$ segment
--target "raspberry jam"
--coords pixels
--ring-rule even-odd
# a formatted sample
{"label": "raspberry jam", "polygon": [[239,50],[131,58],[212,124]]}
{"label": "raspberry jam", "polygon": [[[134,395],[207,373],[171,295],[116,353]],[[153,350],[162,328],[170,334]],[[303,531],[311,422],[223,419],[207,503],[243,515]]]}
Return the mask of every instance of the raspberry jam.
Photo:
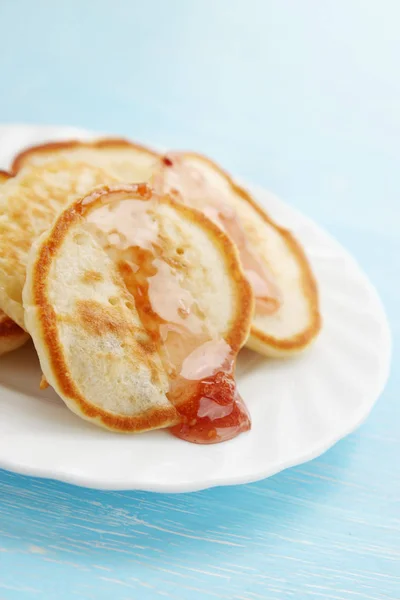
{"label": "raspberry jam", "polygon": [[235,437],[240,433],[249,430],[251,425],[248,412],[237,390],[236,383],[232,374],[227,371],[217,371],[216,373],[197,382],[191,396],[181,405],[177,407],[183,421],[170,430],[175,436],[194,443],[207,444],[225,441]]}

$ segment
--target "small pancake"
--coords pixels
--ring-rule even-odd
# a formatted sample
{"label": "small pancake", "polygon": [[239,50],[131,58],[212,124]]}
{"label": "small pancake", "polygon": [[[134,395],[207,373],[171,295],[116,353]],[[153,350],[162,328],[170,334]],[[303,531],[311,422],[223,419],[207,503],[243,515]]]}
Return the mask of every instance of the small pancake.
{"label": "small pancake", "polygon": [[75,163],[87,163],[96,165],[112,172],[114,176],[123,181],[148,181],[153,171],[153,166],[160,155],[150,148],[134,143],[122,138],[99,138],[99,139],[87,142],[76,140],[71,140],[45,143],[26,148],[14,158],[10,172],[15,175],[25,167],[39,167],[51,162],[56,158]]}
{"label": "small pancake", "polygon": [[[18,348],[24,344],[29,339],[29,335],[1,310],[0,311],[0,356]],[[0,185],[10,178],[10,174],[0,170]]]}
{"label": "small pancake", "polygon": [[134,182],[150,177],[150,168],[158,156],[146,148],[118,139],[105,139],[87,143],[74,141],[46,144],[27,149],[15,158],[11,171],[13,177],[2,176],[3,182],[0,189],[0,308],[21,327],[25,328],[21,294],[24,283],[27,257],[30,248],[35,239],[50,226],[56,215],[71,202],[89,191],[98,185],[120,181]]}
{"label": "small pancake", "polygon": [[[126,432],[136,432],[179,424],[182,406],[191,402],[201,383],[218,386],[221,377],[215,382],[212,378],[223,370],[232,378],[237,353],[247,339],[253,310],[253,299],[251,289],[242,271],[235,247],[220,229],[200,213],[164,197],[155,196],[147,185],[120,185],[99,187],[90,195],[70,205],[34,244],[30,252],[23,298],[26,325],[33,339],[45,378],[75,414],[106,428]],[[243,418],[241,422],[242,431],[248,428],[249,422],[235,395],[234,407]],[[222,392],[226,395],[232,379],[224,379]],[[213,431],[208,442],[221,441]],[[234,436],[233,427],[227,427],[228,437]]]}
{"label": "small pancake", "polygon": [[255,298],[255,313],[247,346],[267,356],[284,356],[294,354],[308,347],[320,331],[321,323],[317,285],[304,251],[292,233],[275,223],[247,191],[240,187],[218,166],[206,157],[189,152],[167,154],[163,159],[153,181],[157,191],[174,194],[175,199],[200,210],[222,227],[237,245],[243,268],[252,285]]}

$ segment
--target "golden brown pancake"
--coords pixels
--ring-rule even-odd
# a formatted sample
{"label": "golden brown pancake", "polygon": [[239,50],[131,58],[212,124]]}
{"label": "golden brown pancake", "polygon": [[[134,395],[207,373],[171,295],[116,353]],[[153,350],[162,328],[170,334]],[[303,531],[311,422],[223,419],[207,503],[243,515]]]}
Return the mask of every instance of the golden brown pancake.
{"label": "golden brown pancake", "polygon": [[235,246],[221,230],[201,213],[164,197],[155,196],[148,185],[119,185],[96,188],[89,196],[71,204],[33,246],[30,255],[23,297],[26,323],[34,341],[45,377],[72,410],[84,418],[110,429],[136,432],[154,428],[174,426],[174,434],[191,441],[210,443],[228,439],[250,427],[249,417],[235,387],[234,374],[236,355],[247,339],[253,310],[253,299],[250,285],[242,272]]}
{"label": "golden brown pancake", "polygon": [[[0,356],[18,348],[24,344],[29,339],[29,335],[0,309]],[[0,185],[9,179],[10,175],[9,173],[0,170]]]}
{"label": "golden brown pancake", "polygon": [[237,246],[244,271],[252,285],[255,298],[255,313],[247,346],[269,356],[283,356],[297,353],[311,344],[321,328],[317,285],[309,263],[303,249],[292,233],[274,222],[265,211],[246,190],[236,184],[226,172],[208,158],[192,152],[170,153],[162,159],[153,179],[156,189],[163,192],[172,193],[177,200],[201,210],[227,233]]}

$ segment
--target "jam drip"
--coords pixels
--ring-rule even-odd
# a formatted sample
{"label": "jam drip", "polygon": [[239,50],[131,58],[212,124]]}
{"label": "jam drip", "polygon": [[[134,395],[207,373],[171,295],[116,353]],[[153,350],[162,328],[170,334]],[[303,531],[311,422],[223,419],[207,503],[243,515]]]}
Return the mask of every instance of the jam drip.
{"label": "jam drip", "polygon": [[233,375],[228,371],[222,370],[196,383],[194,393],[182,404],[177,406],[178,411],[182,417],[182,422],[171,429],[172,433],[179,438],[195,443],[204,444],[223,442],[235,437],[240,433],[249,430],[251,425],[249,414],[237,390],[236,384]]}

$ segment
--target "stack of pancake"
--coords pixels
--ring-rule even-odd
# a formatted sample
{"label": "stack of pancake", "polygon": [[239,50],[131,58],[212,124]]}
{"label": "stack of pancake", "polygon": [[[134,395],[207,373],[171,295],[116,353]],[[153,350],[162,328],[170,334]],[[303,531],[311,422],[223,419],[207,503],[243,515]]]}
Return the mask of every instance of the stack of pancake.
{"label": "stack of pancake", "polygon": [[135,432],[168,427],[178,437],[198,443],[225,441],[250,428],[250,416],[236,389],[234,374],[237,355],[243,344],[267,356],[288,356],[304,350],[316,337],[321,326],[316,283],[303,250],[291,233],[274,223],[253,198],[212,161],[195,153],[171,153],[164,155],[121,139],[103,139],[92,142],[60,142],[29,148],[15,158],[9,173],[0,173],[0,354],[13,350],[32,337],[43,372],[43,385],[51,385],[72,411],[95,424],[121,432]]}

